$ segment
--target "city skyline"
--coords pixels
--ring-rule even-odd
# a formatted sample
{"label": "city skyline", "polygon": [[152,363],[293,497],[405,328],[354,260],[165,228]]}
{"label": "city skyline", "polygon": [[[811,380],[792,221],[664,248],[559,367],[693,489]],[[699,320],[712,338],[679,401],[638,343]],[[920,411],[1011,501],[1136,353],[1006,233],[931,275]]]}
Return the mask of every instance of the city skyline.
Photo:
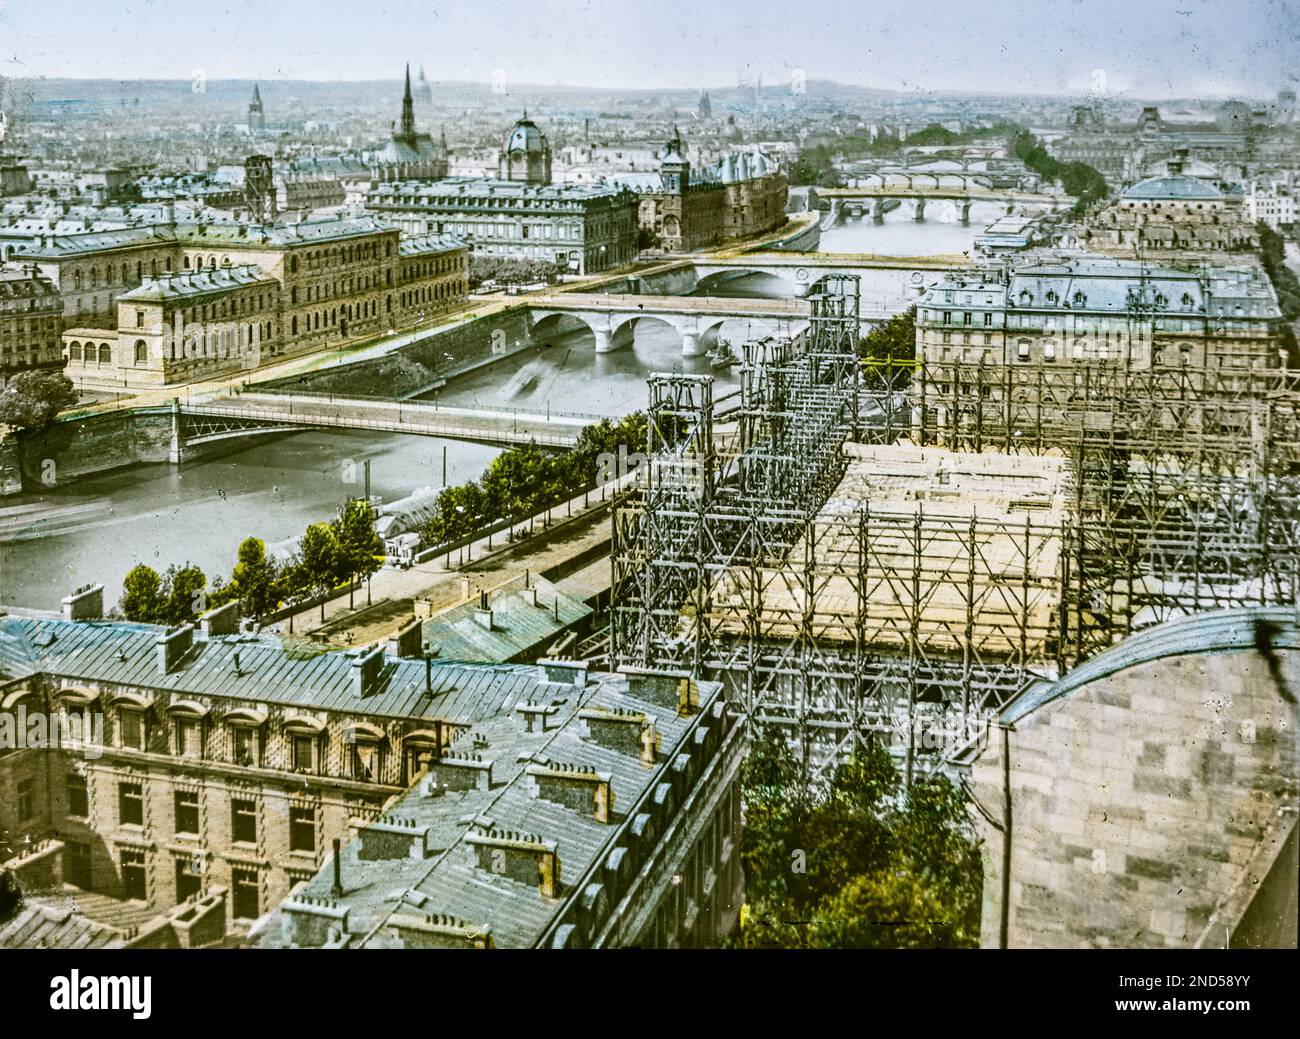
{"label": "city skyline", "polygon": [[[789,10],[774,7],[736,8],[735,16],[708,27],[692,25],[698,14],[684,0],[670,0],[653,8],[621,3],[596,13],[591,5],[503,3],[487,10],[460,3],[427,10],[405,0],[393,6],[382,23],[332,32],[329,26],[346,23],[347,9],[335,0],[312,4],[311,35],[302,40],[304,5],[295,2],[273,6],[250,0],[224,10],[193,10],[168,0],[149,0],[138,16],[80,3],[49,7],[21,0],[0,6],[0,26],[11,45],[0,50],[0,74],[12,78],[189,79],[201,72],[206,79],[346,82],[391,79],[394,62],[409,60],[435,83],[497,83],[508,93],[511,86],[646,90],[717,88],[760,81],[770,87],[796,78],[893,91],[987,93],[990,61],[1017,63],[994,78],[1002,92],[1051,95],[1090,93],[1157,99],[1197,95],[1266,97],[1296,84],[1300,11],[1286,0],[1252,0],[1229,11],[1201,0],[1165,0],[1138,10],[1114,0],[1084,6],[1074,0],[977,10],[966,0],[933,0],[923,24],[910,12],[862,12],[843,0],[827,0],[814,24],[792,26]],[[128,56],[147,42],[157,56],[146,68]],[[1114,27],[1126,19],[1132,24],[1121,40],[1114,39]],[[863,35],[840,32],[847,25],[861,25]],[[920,48],[901,44],[919,38]]]}

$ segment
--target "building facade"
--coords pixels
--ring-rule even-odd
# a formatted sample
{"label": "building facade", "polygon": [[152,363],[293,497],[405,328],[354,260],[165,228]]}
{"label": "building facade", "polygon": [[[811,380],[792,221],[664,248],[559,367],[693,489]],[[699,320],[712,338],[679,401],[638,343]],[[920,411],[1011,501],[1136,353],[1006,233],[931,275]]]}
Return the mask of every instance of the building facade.
{"label": "building facade", "polygon": [[662,149],[658,175],[629,175],[612,178],[613,182],[624,184],[639,193],[638,218],[643,238],[649,238],[664,252],[693,251],[772,230],[784,223],[789,181],[772,160],[757,150],[730,154],[711,166],[695,170],[686,155],[686,148],[678,132]]}
{"label": "building facade", "polygon": [[[176,224],[44,238],[26,250],[31,262],[64,291],[64,344],[71,363],[74,344],[81,344],[82,366],[69,371],[88,388],[144,387],[183,381],[183,372],[194,370],[184,358],[186,336],[173,335],[163,356],[139,366],[133,312],[122,327],[119,301],[135,292],[195,294],[191,304],[177,306],[183,325],[200,324],[202,342],[238,335],[227,325],[260,325],[258,363],[325,348],[425,320],[462,302],[467,292],[468,246],[454,237],[422,235],[406,242],[400,232],[371,218],[337,218],[279,225]],[[226,270],[253,266],[280,286],[274,313],[259,307],[255,318],[241,295],[237,312],[230,300],[205,298],[211,284],[227,281]],[[250,356],[222,357],[223,365],[210,368],[211,354],[202,369],[214,373],[245,365]],[[87,343],[94,345],[94,366],[87,361]],[[176,313],[170,314],[168,328],[175,329]],[[272,295],[263,288],[264,304]]]}
{"label": "building facade", "polygon": [[62,302],[56,285],[30,265],[0,268],[0,385],[19,372],[35,370],[58,370],[64,365],[59,334],[61,327]]}
{"label": "building facade", "polygon": [[[993,373],[1006,366],[1117,364],[1141,368],[1177,366],[1239,368],[1272,367],[1280,364],[1281,314],[1270,282],[1258,264],[1181,269],[1094,258],[1074,258],[1021,266],[1008,277],[950,276],[927,291],[917,306],[917,356],[927,363],[927,377],[939,399],[952,390],[945,365],[986,365]],[[1001,381],[994,373],[987,388],[996,395]]]}
{"label": "building facade", "polygon": [[[740,903],[738,770],[743,743],[740,725],[723,708],[721,687],[674,674],[588,675],[585,664],[465,665],[419,660],[419,621],[387,644],[358,652],[305,653],[276,638],[241,635],[234,604],[206,615],[198,629],[101,622],[102,588],[96,585],[65,599],[63,619],[0,617],[0,713],[7,738],[0,748],[0,860],[30,893],[88,890],[121,901],[125,912],[161,911],[224,890],[228,930],[237,934],[284,902],[264,933],[268,944],[361,944],[367,917],[386,918],[375,944],[436,945],[445,936],[426,914],[438,911],[483,923],[462,878],[493,902],[493,936],[500,945],[712,944],[732,926]],[[411,867],[413,889],[447,839],[460,846],[430,882],[452,885],[411,903],[425,908],[412,923],[385,895],[394,884],[359,885],[365,871]],[[320,911],[331,890],[331,870],[321,871],[336,837],[347,846],[340,860],[351,905]],[[454,821],[471,808],[483,816],[467,829]],[[37,718],[51,724],[43,744],[32,736]],[[542,830],[535,842],[514,832]],[[326,917],[343,926],[332,938]]]}
{"label": "building facade", "polygon": [[375,185],[366,198],[367,210],[408,234],[454,235],[473,243],[476,256],[495,258],[509,257],[554,262],[566,273],[590,274],[629,263],[636,258],[636,197],[630,190],[614,187],[541,184],[497,179],[451,178],[431,183],[413,182]]}
{"label": "building facade", "polygon": [[416,129],[409,65],[405,72],[405,86],[399,128],[394,131],[389,141],[369,157],[371,181],[402,181],[410,179],[436,179],[447,176],[448,160],[445,138],[436,143],[431,136]]}
{"label": "building facade", "polygon": [[1168,162],[1169,174],[1144,180],[1122,192],[1116,200],[1093,209],[1083,222],[1079,239],[1087,249],[1111,255],[1160,258],[1190,258],[1258,249],[1259,241],[1253,220],[1243,208],[1241,196],[1229,194],[1205,180],[1184,175],[1180,160]]}

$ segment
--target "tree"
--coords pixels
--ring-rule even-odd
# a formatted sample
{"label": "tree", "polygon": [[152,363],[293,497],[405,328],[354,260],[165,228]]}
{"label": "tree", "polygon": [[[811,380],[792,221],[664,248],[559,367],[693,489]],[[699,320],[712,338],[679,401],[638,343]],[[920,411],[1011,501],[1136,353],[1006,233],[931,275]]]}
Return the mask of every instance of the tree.
{"label": "tree", "polygon": [[188,562],[181,567],[169,566],[163,577],[159,595],[161,603],[161,622],[174,625],[186,623],[207,610],[207,598],[205,594],[207,578],[201,569]]}
{"label": "tree", "polygon": [[146,564],[141,563],[132,568],[123,580],[123,593],[120,605],[123,616],[130,621],[149,623],[155,623],[160,619],[162,608],[160,595],[162,580],[159,574]]}
{"label": "tree", "polygon": [[348,578],[349,588],[349,608],[353,606],[352,585],[357,577],[364,576],[368,579],[381,566],[377,558],[383,551],[383,544],[374,529],[375,516],[372,505],[365,498],[353,498],[345,504],[333,524],[340,551],[340,559]]}
{"label": "tree", "polygon": [[0,424],[27,429],[43,428],[51,423],[60,411],[76,403],[77,396],[73,382],[59,371],[24,371],[13,376],[0,391]]}
{"label": "tree", "polygon": [[325,598],[347,573],[341,547],[333,527],[327,523],[317,523],[309,526],[304,533],[300,545],[300,572],[296,575],[300,583],[300,587],[305,586],[321,596],[320,611],[321,623],[325,621]]}
{"label": "tree", "polygon": [[277,588],[278,568],[273,560],[267,556],[265,544],[260,538],[248,537],[240,544],[230,584],[226,586],[228,597],[240,599],[243,613],[258,619],[272,612],[278,601]]}
{"label": "tree", "polygon": [[904,793],[899,769],[885,748],[868,744],[840,767],[827,788],[809,787],[781,736],[759,734],[741,772],[746,822],[741,851],[747,898],[740,931],[731,941],[742,946],[830,948],[974,947],[978,942],[982,881],[978,844],[972,836],[964,793],[943,776],[921,777]]}

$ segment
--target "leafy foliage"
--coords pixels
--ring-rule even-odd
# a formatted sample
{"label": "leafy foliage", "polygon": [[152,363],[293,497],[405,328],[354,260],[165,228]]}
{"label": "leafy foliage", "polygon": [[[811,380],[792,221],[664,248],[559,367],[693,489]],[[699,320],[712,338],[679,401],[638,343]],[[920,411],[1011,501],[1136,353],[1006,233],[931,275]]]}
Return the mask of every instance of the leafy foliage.
{"label": "leafy foliage", "polygon": [[1092,166],[1079,162],[1062,163],[1050,154],[1029,130],[1017,127],[1009,139],[1009,150],[1027,166],[1045,180],[1060,184],[1066,193],[1076,198],[1074,212],[1078,214],[1095,201],[1105,198],[1110,191],[1103,175]]}
{"label": "leafy foliage", "polygon": [[471,258],[468,276],[468,284],[471,289],[476,289],[486,281],[495,280],[499,285],[518,284],[529,284],[539,282],[553,283],[562,271],[555,262],[533,259],[504,257],[496,258],[475,256]]}
{"label": "leafy foliage", "polygon": [[872,948],[972,947],[978,944],[982,880],[978,846],[970,833],[964,794],[944,776],[919,778],[904,795],[898,769],[885,749],[869,746],[840,768],[827,791],[815,794],[803,784],[795,761],[783,741],[759,739],[743,767],[741,780],[746,813],[741,859],[746,874],[747,902],[740,931],[732,940],[741,947]]}
{"label": "leafy foliage", "polygon": [[208,580],[201,568],[187,562],[184,566],[171,565],[162,576],[146,564],[138,564],[126,575],[119,609],[127,620],[148,623],[175,625],[188,622],[206,609],[208,604],[205,592]]}
{"label": "leafy foliage", "polygon": [[1261,221],[1258,225],[1262,263],[1276,293],[1284,322],[1282,334],[1283,345],[1287,353],[1288,366],[1300,365],[1300,353],[1297,349],[1295,323],[1300,320],[1300,280],[1285,260],[1285,244],[1281,235]]}
{"label": "leafy foliage", "polygon": [[76,403],[77,396],[73,382],[59,371],[25,371],[14,375],[0,390],[0,424],[27,429],[38,429],[49,425],[60,411]]}

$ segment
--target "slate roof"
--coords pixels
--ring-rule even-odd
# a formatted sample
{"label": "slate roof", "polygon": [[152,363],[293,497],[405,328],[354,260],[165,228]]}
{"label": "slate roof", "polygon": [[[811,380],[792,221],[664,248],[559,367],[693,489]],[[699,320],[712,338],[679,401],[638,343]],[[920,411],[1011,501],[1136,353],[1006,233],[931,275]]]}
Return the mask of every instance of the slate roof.
{"label": "slate roof", "polygon": [[[385,657],[384,668],[372,689],[362,698],[353,693],[352,679],[354,651],[315,652],[298,643],[268,635],[237,635],[202,638],[196,632],[193,645],[170,674],[161,674],[155,660],[155,640],[169,629],[160,626],[125,622],[81,622],[8,616],[0,618],[0,676],[15,678],[43,672],[69,679],[170,692],[177,695],[194,694],[302,708],[408,719],[452,719],[469,723],[495,716],[538,694],[538,668],[519,665],[472,665],[434,660],[430,696],[425,693],[425,661]],[[239,652],[239,671],[234,667],[234,653]]]}

